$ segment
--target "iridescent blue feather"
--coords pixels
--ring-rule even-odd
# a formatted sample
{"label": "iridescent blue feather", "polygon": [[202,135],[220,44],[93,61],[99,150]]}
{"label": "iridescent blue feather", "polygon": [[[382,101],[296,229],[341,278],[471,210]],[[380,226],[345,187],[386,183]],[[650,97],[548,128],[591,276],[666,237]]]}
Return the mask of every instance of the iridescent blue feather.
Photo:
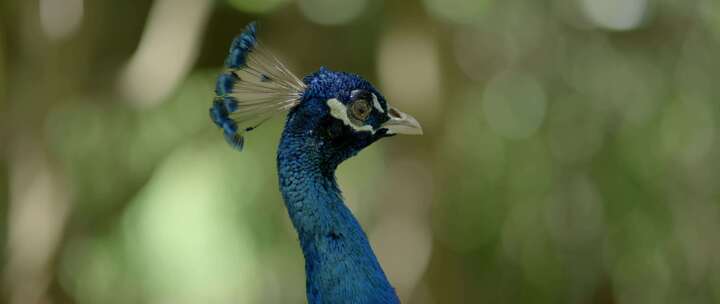
{"label": "iridescent blue feather", "polygon": [[232,69],[238,69],[242,67],[246,64],[247,55],[256,44],[256,22],[251,22],[246,26],[245,31],[234,39],[231,45],[230,53],[226,59],[225,64],[226,67]]}

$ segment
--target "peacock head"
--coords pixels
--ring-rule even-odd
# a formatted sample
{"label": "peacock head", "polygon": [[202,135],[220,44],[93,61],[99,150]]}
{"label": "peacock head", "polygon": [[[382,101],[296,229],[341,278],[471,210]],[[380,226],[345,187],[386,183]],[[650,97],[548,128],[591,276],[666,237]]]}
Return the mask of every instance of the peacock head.
{"label": "peacock head", "polygon": [[251,131],[276,113],[289,111],[284,136],[308,139],[301,142],[313,145],[320,156],[336,164],[349,157],[381,138],[399,134],[422,135],[422,130],[416,119],[390,106],[381,93],[368,81],[355,74],[332,71],[324,67],[300,80],[285,67],[279,60],[260,45],[255,36],[255,24],[251,23],[233,42],[225,64],[228,70],[219,77],[216,86],[216,96],[210,109],[210,116],[217,126],[223,129],[226,140],[235,148],[242,149],[244,142],[244,133]]}
{"label": "peacock head", "polygon": [[371,83],[357,75],[349,73],[332,71],[323,67],[318,71],[305,77],[303,82],[306,86],[299,104],[290,111],[286,127],[292,132],[301,132],[306,136],[312,136],[317,139],[327,155],[331,155],[341,161],[353,155],[379,139],[399,134],[410,134],[417,135],[422,134],[422,129],[415,118],[389,105],[384,97]]}

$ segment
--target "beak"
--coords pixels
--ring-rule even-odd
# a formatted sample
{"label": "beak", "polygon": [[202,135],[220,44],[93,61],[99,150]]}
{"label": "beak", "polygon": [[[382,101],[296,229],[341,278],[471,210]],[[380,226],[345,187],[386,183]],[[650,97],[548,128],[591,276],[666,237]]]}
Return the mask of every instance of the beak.
{"label": "beak", "polygon": [[380,126],[388,130],[387,134],[395,134],[418,135],[422,135],[423,133],[422,128],[416,119],[410,115],[400,111],[393,107],[389,107],[388,112],[390,119]]}

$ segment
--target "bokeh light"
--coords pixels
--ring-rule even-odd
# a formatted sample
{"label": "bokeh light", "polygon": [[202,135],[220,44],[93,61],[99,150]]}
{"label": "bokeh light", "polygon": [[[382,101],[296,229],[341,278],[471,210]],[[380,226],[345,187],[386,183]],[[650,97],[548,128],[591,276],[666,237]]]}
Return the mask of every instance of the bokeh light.
{"label": "bokeh light", "polygon": [[[431,38],[418,31],[403,29],[387,32],[383,37],[379,45],[377,67],[379,75],[380,84],[384,89],[383,93],[390,104],[404,111],[411,112],[421,119],[431,119],[438,114],[442,85],[440,74],[439,60],[435,42]],[[421,61],[425,64],[416,64]]]}
{"label": "bokeh light", "polygon": [[648,5],[647,0],[580,0],[582,5],[583,11],[590,20],[598,26],[614,30],[629,30],[634,28],[641,24],[647,13]]}
{"label": "bokeh light", "polygon": [[290,1],[287,0],[227,0],[232,6],[239,10],[250,13],[267,13],[273,10],[278,8],[282,5]]}
{"label": "bokeh light", "polygon": [[[207,19],[211,3],[209,0],[187,1],[159,0],[154,3],[148,28],[141,40],[137,51],[128,63],[119,83],[121,89],[130,102],[139,105],[153,105],[161,101],[178,83],[189,69],[199,47],[200,35]],[[177,18],[182,18],[183,22],[177,23]]]}
{"label": "bokeh light", "polygon": [[530,76],[513,72],[508,72],[499,75],[489,82],[483,95],[483,108],[485,117],[493,130],[504,137],[515,139],[527,138],[536,132],[544,120],[546,108],[546,100],[545,93],[541,85]]}
{"label": "bokeh light", "polygon": [[717,128],[714,116],[712,115],[713,109],[705,102],[688,98],[689,99],[679,100],[669,106],[660,124],[660,129],[662,145],[665,154],[686,165],[699,164],[708,161],[707,157],[711,150],[717,137],[716,132]]}
{"label": "bokeh light", "polygon": [[425,7],[430,14],[442,20],[451,22],[464,23],[471,23],[477,21],[485,13],[487,9],[494,1],[490,0],[464,1],[466,0],[422,0]]}
{"label": "bokeh light", "polygon": [[48,37],[53,40],[57,40],[68,36],[80,27],[84,13],[84,0],[39,0],[40,19],[43,30]]}
{"label": "bokeh light", "polygon": [[[238,225],[235,210],[245,207],[243,202],[230,198],[240,193],[246,198],[245,202],[254,202],[261,178],[235,179],[224,169],[223,146],[212,149],[198,150],[191,148],[176,151],[168,158],[131,205],[124,219],[125,237],[131,252],[130,259],[138,262],[134,265],[147,282],[149,296],[159,302],[235,301],[246,302],[256,302],[254,292],[260,283],[255,265],[249,261],[254,260],[254,241]],[[212,162],[193,162],[200,154],[216,161]],[[242,166],[256,172],[250,161]]]}
{"label": "bokeh light", "polygon": [[347,23],[361,15],[367,5],[367,0],[299,0],[298,4],[303,14],[310,20],[322,25],[335,25]]}

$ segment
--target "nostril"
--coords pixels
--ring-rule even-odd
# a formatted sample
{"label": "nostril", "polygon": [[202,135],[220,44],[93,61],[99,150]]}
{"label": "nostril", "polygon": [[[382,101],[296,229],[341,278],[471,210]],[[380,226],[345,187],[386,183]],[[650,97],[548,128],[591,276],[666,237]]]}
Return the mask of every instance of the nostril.
{"label": "nostril", "polygon": [[393,118],[401,118],[401,114],[394,108],[390,108],[388,112],[389,116]]}

